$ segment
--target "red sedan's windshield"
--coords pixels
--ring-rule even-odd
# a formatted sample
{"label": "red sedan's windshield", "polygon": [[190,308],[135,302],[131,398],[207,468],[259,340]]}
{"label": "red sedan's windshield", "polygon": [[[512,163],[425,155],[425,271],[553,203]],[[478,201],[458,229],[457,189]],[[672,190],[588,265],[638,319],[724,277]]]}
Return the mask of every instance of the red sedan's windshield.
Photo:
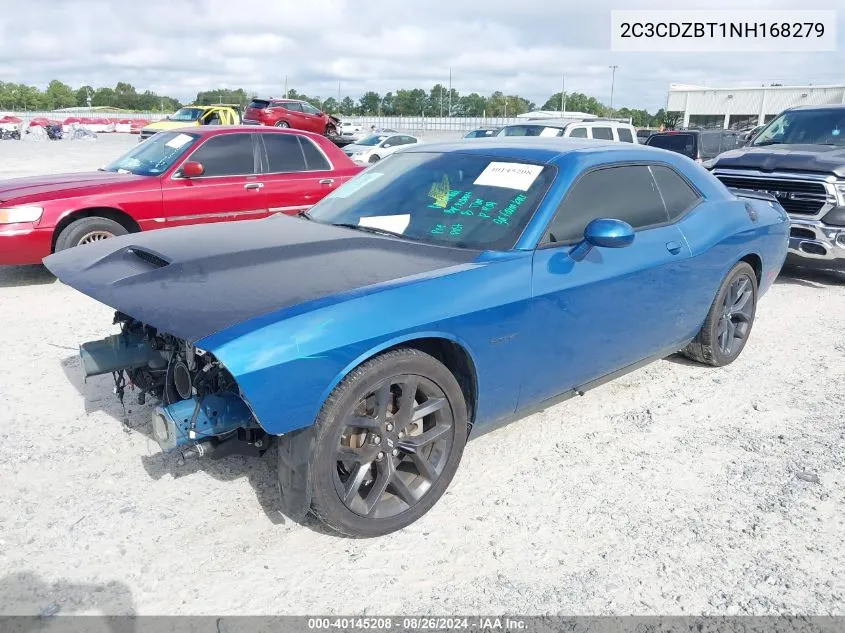
{"label": "red sedan's windshield", "polygon": [[105,171],[117,172],[148,176],[158,176],[166,171],[196,143],[198,135],[194,134],[175,132],[160,132],[141,143],[119,158],[105,167]]}

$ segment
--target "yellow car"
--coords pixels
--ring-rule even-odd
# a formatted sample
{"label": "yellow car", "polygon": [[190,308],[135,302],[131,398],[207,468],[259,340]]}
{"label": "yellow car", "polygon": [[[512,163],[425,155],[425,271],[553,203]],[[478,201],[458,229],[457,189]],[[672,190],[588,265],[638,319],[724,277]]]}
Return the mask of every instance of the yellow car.
{"label": "yellow car", "polygon": [[213,105],[194,105],[184,106],[175,113],[161,120],[146,126],[140,130],[139,141],[143,141],[160,131],[175,129],[197,125],[237,125],[241,123],[241,106],[230,104],[217,104]]}

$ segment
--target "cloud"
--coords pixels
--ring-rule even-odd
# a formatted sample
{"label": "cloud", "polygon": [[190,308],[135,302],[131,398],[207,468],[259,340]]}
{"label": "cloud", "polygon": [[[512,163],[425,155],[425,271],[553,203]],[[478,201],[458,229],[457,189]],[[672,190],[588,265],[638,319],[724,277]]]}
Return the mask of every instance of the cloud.
{"label": "cloud", "polygon": [[[359,96],[369,90],[383,92],[447,82],[451,68],[453,85],[460,93],[501,91],[522,95],[540,104],[559,89],[564,76],[567,91],[583,92],[607,103],[610,97],[611,63],[617,65],[613,105],[657,109],[664,104],[670,82],[718,85],[841,82],[841,53],[793,54],[622,54],[609,51],[609,11],[630,4],[617,1],[515,3],[511,0],[419,0],[415,2],[330,0],[290,1],[246,4],[229,0],[147,0],[136,5],[102,0],[42,0],[16,4],[13,18],[0,20],[0,80],[44,86],[54,77],[74,85],[113,86],[118,80],[190,101],[199,90],[217,87],[239,87],[266,95],[281,95],[286,77],[289,87],[311,95],[336,96],[340,85],[342,95]],[[742,8],[802,8],[799,2],[747,0]],[[637,8],[678,8],[677,0],[641,1]],[[707,9],[735,8],[734,0],[710,0]],[[812,8],[837,8],[838,0],[816,2]],[[839,23],[840,50],[844,49],[845,24]]]}

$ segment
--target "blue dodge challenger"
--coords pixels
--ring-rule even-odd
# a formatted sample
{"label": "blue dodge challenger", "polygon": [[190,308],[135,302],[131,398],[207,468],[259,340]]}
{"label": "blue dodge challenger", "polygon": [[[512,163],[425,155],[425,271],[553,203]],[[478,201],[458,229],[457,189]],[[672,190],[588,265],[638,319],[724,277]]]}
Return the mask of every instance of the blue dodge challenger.
{"label": "blue dodge challenger", "polygon": [[467,440],[678,351],[699,362],[721,367],[737,359],[750,336],[758,300],[777,276],[787,253],[789,219],[775,199],[762,194],[735,195],[701,167],[680,154],[642,146],[552,138],[494,138],[414,146],[370,167],[297,218],[279,215],[262,220],[176,228],[127,235],[53,254],[44,263],[61,281],[114,308],[119,333],[80,346],[84,375],[111,374],[121,401],[126,387],[156,400],[151,430],[164,452],[185,457],[263,454],[272,438],[277,445],[282,510],[298,520],[309,512],[347,536],[379,536],[406,526],[428,512],[453,479]]}

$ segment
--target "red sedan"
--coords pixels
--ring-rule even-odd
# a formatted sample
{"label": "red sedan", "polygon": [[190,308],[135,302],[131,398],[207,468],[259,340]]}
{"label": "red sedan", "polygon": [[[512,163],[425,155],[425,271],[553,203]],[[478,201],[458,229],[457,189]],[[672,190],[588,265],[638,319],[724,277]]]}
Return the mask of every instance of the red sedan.
{"label": "red sedan", "polygon": [[292,215],[308,208],[362,169],[325,137],[308,132],[244,126],[240,127],[189,128],[158,133],[100,171],[0,180],[0,264],[36,264],[53,252],[126,233],[190,224],[259,218],[280,212]]}

